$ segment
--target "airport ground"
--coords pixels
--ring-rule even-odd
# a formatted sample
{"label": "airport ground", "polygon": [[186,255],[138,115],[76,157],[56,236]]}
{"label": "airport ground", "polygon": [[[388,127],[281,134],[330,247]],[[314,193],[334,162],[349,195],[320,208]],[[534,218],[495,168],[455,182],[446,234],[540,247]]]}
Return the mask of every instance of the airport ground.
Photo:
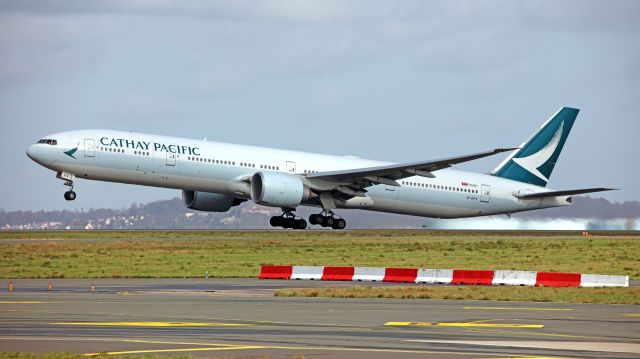
{"label": "airport ground", "polygon": [[[578,233],[500,232],[363,231],[333,232],[235,231],[225,232],[77,232],[1,233],[0,308],[0,352],[55,352],[163,355],[189,355],[212,357],[299,357],[384,358],[506,358],[529,357],[582,358],[640,358],[640,312],[637,305],[622,305],[545,302],[477,300],[460,300],[369,298],[335,298],[275,296],[295,288],[314,288],[319,292],[334,286],[347,290],[351,282],[256,280],[259,264],[359,265],[475,269],[549,270],[631,275],[632,288],[618,288],[637,294],[640,269],[640,236],[636,233],[595,233],[589,238]],[[371,283],[372,291],[407,291],[406,284]],[[175,270],[174,276],[201,278],[111,278],[121,276],[160,277]],[[467,291],[499,289],[490,287],[463,287]],[[6,291],[10,280],[15,291]],[[220,276],[249,278],[211,278]],[[207,270],[210,278],[202,279]]]}
{"label": "airport ground", "polygon": [[[52,292],[47,290],[48,280],[16,280],[14,293],[0,293],[0,351],[128,354],[165,354],[216,357],[281,357],[285,356],[357,358],[504,358],[533,357],[577,358],[636,358],[640,356],[640,310],[634,305],[605,305],[476,301],[308,298],[274,297],[274,291],[292,286],[290,281],[245,279],[102,279],[95,282],[97,292],[90,292],[90,280],[57,280]],[[299,281],[294,284],[304,287],[349,286],[347,282]],[[380,286],[403,286],[398,284],[376,283]]]}

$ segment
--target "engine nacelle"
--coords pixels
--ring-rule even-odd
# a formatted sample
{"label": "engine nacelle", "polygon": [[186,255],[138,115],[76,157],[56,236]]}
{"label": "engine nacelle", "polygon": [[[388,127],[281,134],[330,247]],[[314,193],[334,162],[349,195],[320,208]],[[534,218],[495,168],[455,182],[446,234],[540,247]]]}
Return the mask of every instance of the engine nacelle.
{"label": "engine nacelle", "polygon": [[226,212],[232,207],[239,204],[243,201],[232,196],[223,194],[183,190],[182,195],[184,205],[188,208],[191,209],[203,211],[218,212]]}
{"label": "engine nacelle", "polygon": [[256,203],[263,205],[275,207],[295,207],[301,204],[302,201],[309,199],[311,192],[303,183],[301,178],[297,176],[284,173],[272,172],[258,172],[252,176],[251,183],[251,199]]}

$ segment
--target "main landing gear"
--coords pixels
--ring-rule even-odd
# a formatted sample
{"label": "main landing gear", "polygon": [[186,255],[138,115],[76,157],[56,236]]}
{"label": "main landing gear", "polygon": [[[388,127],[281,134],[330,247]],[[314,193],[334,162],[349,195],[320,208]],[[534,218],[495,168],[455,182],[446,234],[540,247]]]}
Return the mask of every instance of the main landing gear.
{"label": "main landing gear", "polygon": [[314,214],[310,215],[309,219],[309,223],[313,225],[320,225],[323,227],[330,227],[334,229],[344,229],[346,226],[346,221],[342,218],[336,215],[330,210],[323,210],[323,212],[319,214]]}
{"label": "main landing gear", "polygon": [[293,213],[293,209],[283,208],[283,214],[280,216],[275,216],[271,217],[270,222],[271,226],[276,227],[288,228],[297,229],[306,229],[308,223],[302,218],[296,218],[295,214]]}

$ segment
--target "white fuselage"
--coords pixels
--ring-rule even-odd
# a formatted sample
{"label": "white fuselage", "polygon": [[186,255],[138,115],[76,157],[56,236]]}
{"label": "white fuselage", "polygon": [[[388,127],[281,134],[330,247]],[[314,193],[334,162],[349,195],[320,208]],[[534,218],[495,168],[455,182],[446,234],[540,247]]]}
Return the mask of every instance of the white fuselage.
{"label": "white fuselage", "polygon": [[[320,172],[382,166],[390,163],[351,157],[346,157],[188,139],[110,130],[80,130],[59,133],[48,136],[57,140],[55,145],[43,143],[35,144],[29,148],[28,155],[38,163],[52,170],[71,174],[78,178],[132,184],[225,194],[244,199],[251,199],[249,178],[257,172],[280,172],[302,175],[311,172]],[[507,213],[565,205],[569,204],[566,197],[554,197],[531,200],[521,200],[513,194],[549,191],[545,188],[489,175],[449,169],[434,172],[435,178],[415,176],[398,181],[402,186],[375,185],[367,188],[367,196],[354,198],[339,204],[339,208],[352,208],[438,218],[455,218]]]}

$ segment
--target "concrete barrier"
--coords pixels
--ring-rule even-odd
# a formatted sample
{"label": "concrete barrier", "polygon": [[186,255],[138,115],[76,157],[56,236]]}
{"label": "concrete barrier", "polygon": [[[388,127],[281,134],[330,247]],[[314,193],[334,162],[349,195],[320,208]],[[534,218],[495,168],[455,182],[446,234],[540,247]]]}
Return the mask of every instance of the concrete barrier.
{"label": "concrete barrier", "polygon": [[383,280],[385,282],[392,282],[411,283],[415,283],[417,276],[418,269],[410,268],[386,268],[385,272],[385,276]]}
{"label": "concrete barrier", "polygon": [[491,285],[493,280],[494,271],[480,270],[454,270],[452,279],[451,284],[481,285]]}
{"label": "concrete barrier", "polygon": [[[261,266],[261,271],[258,279],[290,279],[291,277],[293,266]],[[92,291],[95,291],[95,287],[96,286],[92,285]]]}
{"label": "concrete barrier", "polygon": [[606,275],[582,274],[581,277],[580,287],[629,287],[629,276]]}
{"label": "concrete barrier", "polygon": [[533,286],[536,284],[537,272],[525,271],[516,271],[496,270],[493,277],[492,284],[494,285]]}
{"label": "concrete barrier", "polygon": [[322,266],[293,266],[291,277],[292,280],[321,280],[323,275],[323,271],[324,267]]}
{"label": "concrete barrier", "polygon": [[416,283],[444,284],[450,284],[452,280],[453,276],[453,270],[449,269],[419,269],[417,273]]}
{"label": "concrete barrier", "polygon": [[321,280],[334,281],[352,281],[354,273],[354,267],[339,267],[325,266]]}
{"label": "concrete barrier", "polygon": [[577,287],[580,285],[581,277],[580,273],[567,273],[545,272],[538,272],[536,279],[536,286],[566,287]]}
{"label": "concrete barrier", "polygon": [[372,282],[383,281],[385,274],[385,268],[371,267],[355,267],[354,274],[352,280],[355,281],[370,281]]}
{"label": "concrete barrier", "polygon": [[[261,266],[260,279],[324,280],[331,281],[373,281],[440,284],[481,285],[508,285],[564,287],[629,287],[629,276],[566,273],[498,270],[497,271],[483,270],[422,269],[408,268],[354,267],[340,266]],[[50,282],[49,291],[54,286]],[[11,292],[13,283],[9,282]]]}

